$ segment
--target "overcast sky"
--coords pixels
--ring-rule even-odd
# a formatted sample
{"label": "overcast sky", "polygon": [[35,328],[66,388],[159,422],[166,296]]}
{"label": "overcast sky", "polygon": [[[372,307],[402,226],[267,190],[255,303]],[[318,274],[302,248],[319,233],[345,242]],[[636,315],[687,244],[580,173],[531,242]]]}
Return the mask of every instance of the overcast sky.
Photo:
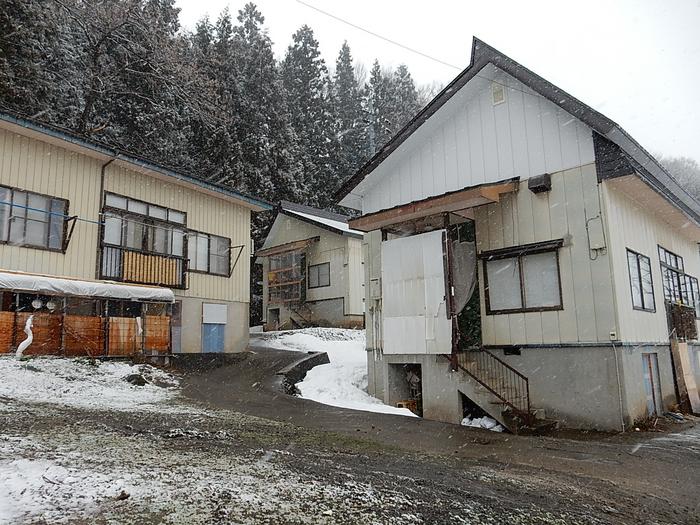
{"label": "overcast sky", "polygon": [[[621,125],[651,152],[692,157],[700,162],[700,0],[588,0],[576,2],[548,1],[346,0],[303,0],[325,11],[462,69],[469,63],[472,36],[476,36],[603,113]],[[384,65],[407,64],[417,83],[448,83],[459,71],[383,41],[317,12],[294,0],[260,0],[255,2],[262,13],[279,58],[283,55],[295,30],[306,23],[314,30],[326,62],[332,66],[343,41],[348,40],[355,59],[368,65],[376,58]],[[183,27],[190,30],[200,18],[208,14],[213,21],[227,5],[235,16],[246,0],[177,0]]]}

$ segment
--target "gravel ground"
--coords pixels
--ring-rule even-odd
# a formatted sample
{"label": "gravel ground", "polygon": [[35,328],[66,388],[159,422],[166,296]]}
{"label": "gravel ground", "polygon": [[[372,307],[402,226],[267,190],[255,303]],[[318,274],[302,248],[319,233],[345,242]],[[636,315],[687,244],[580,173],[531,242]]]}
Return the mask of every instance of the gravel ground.
{"label": "gravel ground", "polygon": [[[628,441],[580,442],[561,439],[516,438],[396,416],[366,415],[382,421],[385,438],[369,420],[356,419],[353,411],[334,408],[320,418],[325,427],[316,424],[325,407],[306,400],[290,398],[274,391],[274,381],[264,382],[265,367],[246,358],[237,364],[212,371],[188,372],[181,379],[181,394],[165,396],[160,410],[157,403],[126,409],[102,408],[97,404],[40,403],[0,396],[0,518],[9,523],[142,524],[170,523],[333,524],[416,524],[421,523],[492,524],[700,523],[697,499],[684,502],[682,489],[700,462],[700,434],[691,432],[650,436],[634,445],[632,455]],[[651,457],[660,457],[677,471],[676,486],[667,486],[665,474],[653,463],[646,482],[642,468]],[[225,407],[234,403],[224,396],[206,401],[208,395],[216,396],[222,389],[249,406],[268,406],[268,412],[256,409],[263,417]],[[285,357],[275,353],[272,360],[261,357],[274,370]],[[212,388],[197,397],[192,392],[205,383]],[[427,435],[432,435],[435,446],[427,447]],[[410,440],[412,428],[421,439]],[[619,471],[617,480],[605,473]]]}

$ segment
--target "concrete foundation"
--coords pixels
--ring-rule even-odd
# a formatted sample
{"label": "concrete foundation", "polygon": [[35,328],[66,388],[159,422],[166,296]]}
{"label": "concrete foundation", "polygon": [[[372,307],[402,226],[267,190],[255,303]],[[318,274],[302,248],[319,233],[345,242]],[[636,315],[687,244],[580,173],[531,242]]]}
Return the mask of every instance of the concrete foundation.
{"label": "concrete foundation", "polygon": [[[642,357],[644,353],[656,353],[659,372],[658,383],[660,387],[664,410],[676,403],[669,347],[664,345],[636,346],[589,346],[546,348],[522,348],[519,355],[506,355],[503,350],[491,350],[495,355],[529,378],[531,407],[535,409],[543,409],[547,419],[557,419],[562,427],[617,431],[631,427],[635,422],[648,416]],[[448,361],[441,356],[427,355],[386,355],[368,350],[368,369],[369,393],[394,406],[403,390],[397,388],[391,372],[392,364],[417,363],[421,365],[424,418],[459,424],[462,418],[460,391],[478,404],[500,422],[502,406],[493,404],[490,398],[476,381],[463,371],[452,372]],[[696,364],[700,347],[694,347]]]}
{"label": "concrete foundation", "polygon": [[[308,326],[351,328],[364,328],[364,316],[346,314],[345,302],[343,297],[339,298],[316,301],[306,301],[295,311],[283,305],[269,304],[266,317],[267,321],[263,328],[267,331],[290,329],[295,327],[294,322]],[[273,310],[279,310],[279,315],[270,314]]]}
{"label": "concrete foundation", "polygon": [[224,330],[224,353],[231,353],[241,352],[247,349],[249,338],[249,303],[206,300],[198,298],[179,297],[175,298],[181,302],[181,326],[181,353],[202,353],[202,331],[203,303],[227,304],[227,320]]}

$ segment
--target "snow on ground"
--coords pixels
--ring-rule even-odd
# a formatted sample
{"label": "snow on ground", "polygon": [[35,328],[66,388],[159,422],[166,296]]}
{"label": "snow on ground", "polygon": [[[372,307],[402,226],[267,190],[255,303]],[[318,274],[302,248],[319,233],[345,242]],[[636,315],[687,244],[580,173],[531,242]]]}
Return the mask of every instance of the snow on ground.
{"label": "snow on ground", "polygon": [[[149,365],[135,365],[124,362],[93,362],[87,359],[70,359],[46,357],[39,357],[21,361],[10,357],[0,357],[0,397],[18,401],[42,402],[79,408],[97,408],[121,410],[142,410],[152,408],[174,398],[177,394],[178,381],[175,377]],[[143,386],[134,386],[123,379],[130,374],[141,374],[149,382]],[[163,406],[159,406],[158,410],[163,410]]]}
{"label": "snow on ground", "polygon": [[367,393],[367,359],[365,347],[365,330],[356,330],[329,328],[310,328],[301,330],[278,332],[269,332],[257,337],[261,343],[271,348],[304,352],[326,352],[330,360],[329,364],[317,366],[310,370],[303,381],[297,384],[301,397],[329,405],[343,408],[416,417],[410,410],[387,405]]}

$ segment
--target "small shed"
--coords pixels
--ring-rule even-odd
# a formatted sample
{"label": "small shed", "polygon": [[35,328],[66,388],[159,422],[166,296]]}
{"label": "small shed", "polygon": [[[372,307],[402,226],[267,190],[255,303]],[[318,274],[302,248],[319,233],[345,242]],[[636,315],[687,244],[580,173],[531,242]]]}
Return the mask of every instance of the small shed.
{"label": "small shed", "polygon": [[266,330],[290,329],[311,326],[328,326],[358,328],[364,326],[364,278],[362,244],[362,233],[348,227],[348,216],[284,201],[277,208],[277,213],[262,248],[256,253],[257,263],[263,265],[263,317]]}

